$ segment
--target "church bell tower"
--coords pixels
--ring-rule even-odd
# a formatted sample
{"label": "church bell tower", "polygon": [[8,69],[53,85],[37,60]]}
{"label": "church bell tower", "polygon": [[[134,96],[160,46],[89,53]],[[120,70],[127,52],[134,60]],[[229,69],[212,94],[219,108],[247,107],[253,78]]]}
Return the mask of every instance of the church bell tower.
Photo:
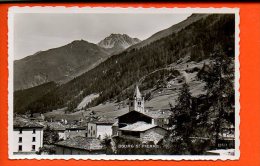
{"label": "church bell tower", "polygon": [[133,98],[129,100],[129,112],[132,111],[136,111],[144,113],[145,112],[144,107],[144,96],[143,98],[138,87],[138,85],[136,85],[136,86]]}

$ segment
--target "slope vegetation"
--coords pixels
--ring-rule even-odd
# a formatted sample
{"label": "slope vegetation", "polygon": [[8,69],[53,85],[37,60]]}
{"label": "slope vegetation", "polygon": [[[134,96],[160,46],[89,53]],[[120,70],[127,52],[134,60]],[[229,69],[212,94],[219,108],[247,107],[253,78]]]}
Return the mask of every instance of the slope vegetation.
{"label": "slope vegetation", "polygon": [[223,14],[219,14],[215,15],[209,15],[194,21],[178,31],[174,31],[169,35],[152,42],[140,48],[137,48],[125,51],[109,58],[93,69],[75,78],[69,82],[60,86],[29,105],[30,109],[37,112],[47,112],[59,108],[68,107],[71,111],[75,109],[85,96],[92,94],[100,94],[100,96],[91,102],[88,106],[94,106],[107,101],[114,100],[120,101],[126,99],[132,92],[131,87],[142,78],[157,70],[160,71],[150,75],[148,79],[144,79],[141,89],[144,90],[151,88],[157,84],[161,84],[160,80],[165,76],[177,77],[180,73],[178,70],[160,70],[180,61],[186,58],[188,62],[191,61],[199,62],[212,57],[215,45],[220,45],[225,53],[230,57],[234,57],[234,28],[235,22],[234,15]]}

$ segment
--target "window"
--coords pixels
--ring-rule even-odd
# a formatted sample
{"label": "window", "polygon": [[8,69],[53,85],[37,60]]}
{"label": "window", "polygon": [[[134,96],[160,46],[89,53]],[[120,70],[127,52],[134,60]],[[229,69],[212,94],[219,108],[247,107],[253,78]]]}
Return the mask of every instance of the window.
{"label": "window", "polygon": [[35,142],[36,141],[36,137],[32,137],[32,142]]}
{"label": "window", "polygon": [[22,145],[19,145],[18,150],[18,151],[22,151]]}
{"label": "window", "polygon": [[130,102],[130,105],[133,106],[133,102]]}
{"label": "window", "polygon": [[19,137],[19,143],[23,142],[22,141],[22,137]]}
{"label": "window", "polygon": [[37,133],[36,132],[36,129],[33,129],[33,134]]}
{"label": "window", "polygon": [[91,126],[91,130],[93,130],[93,126]]}
{"label": "window", "polygon": [[35,151],[35,145],[32,145],[32,151]]}
{"label": "window", "polygon": [[22,134],[22,129],[19,129],[19,134]]}

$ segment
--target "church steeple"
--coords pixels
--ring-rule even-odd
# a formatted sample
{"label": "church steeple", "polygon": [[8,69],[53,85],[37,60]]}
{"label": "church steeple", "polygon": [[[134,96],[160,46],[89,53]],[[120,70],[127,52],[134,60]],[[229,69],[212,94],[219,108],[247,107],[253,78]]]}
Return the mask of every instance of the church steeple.
{"label": "church steeple", "polygon": [[138,85],[136,85],[136,86],[133,99],[131,100],[129,100],[129,111],[133,111],[144,112],[144,98],[142,96],[138,87]]}
{"label": "church steeple", "polygon": [[136,85],[135,92],[134,93],[134,97],[138,98],[142,98],[142,96],[138,87],[138,85]]}

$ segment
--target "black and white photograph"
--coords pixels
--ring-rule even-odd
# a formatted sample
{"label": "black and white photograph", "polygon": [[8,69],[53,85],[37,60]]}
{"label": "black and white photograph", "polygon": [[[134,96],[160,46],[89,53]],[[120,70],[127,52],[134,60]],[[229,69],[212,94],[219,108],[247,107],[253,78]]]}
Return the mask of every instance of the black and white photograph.
{"label": "black and white photograph", "polygon": [[86,159],[103,160],[116,159],[123,160],[150,159],[173,160],[189,159],[196,160],[239,159],[239,68],[239,10],[235,8],[115,8],[89,7],[81,8],[73,7],[69,8],[61,7],[11,7],[8,13],[8,53],[9,81],[8,86],[9,122],[8,129],[9,159]]}

